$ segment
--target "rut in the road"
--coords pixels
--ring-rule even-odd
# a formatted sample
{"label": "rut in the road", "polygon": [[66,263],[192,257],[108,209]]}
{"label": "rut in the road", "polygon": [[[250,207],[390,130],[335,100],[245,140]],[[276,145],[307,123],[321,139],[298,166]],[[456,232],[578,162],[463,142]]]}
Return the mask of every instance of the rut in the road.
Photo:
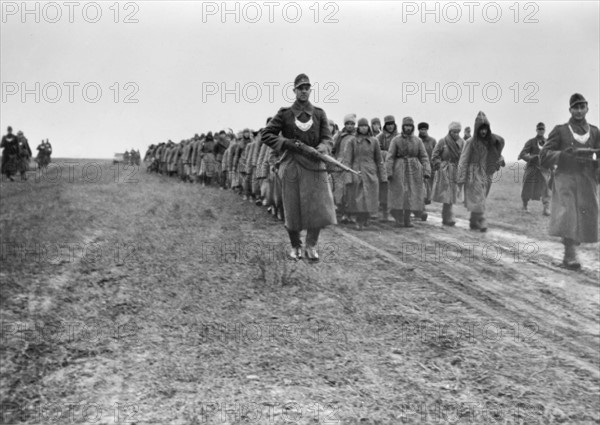
{"label": "rut in the road", "polygon": [[[594,378],[600,378],[598,355],[598,335],[591,332],[598,326],[593,316],[575,310],[565,311],[568,307],[575,308],[572,304],[564,302],[559,306],[555,305],[551,307],[555,312],[540,306],[541,298],[525,293],[518,286],[519,279],[532,277],[537,283],[544,282],[531,274],[536,265],[532,263],[527,264],[517,263],[521,269],[503,263],[503,267],[509,267],[513,279],[502,279],[500,285],[481,284],[486,281],[476,278],[477,270],[463,263],[447,263],[443,265],[420,267],[414,267],[413,272],[443,291],[451,294],[489,317],[502,322],[510,327],[516,316],[522,321],[528,321],[543,325],[537,327],[536,331],[544,342],[563,358],[579,368],[591,373]],[[371,232],[362,232],[360,239],[337,226],[334,231],[353,242],[369,249],[403,267],[407,267],[407,263],[387,250],[390,248],[381,248],[365,240]],[[404,240],[418,241],[418,232],[404,235],[411,239]],[[568,316],[577,316],[577,320],[568,319]],[[440,236],[431,232],[431,236]],[[588,331],[579,331],[582,327]],[[404,261],[409,257],[403,255]],[[384,228],[391,228],[387,224]],[[473,279],[466,279],[472,275]],[[506,286],[512,290],[508,292]]]}

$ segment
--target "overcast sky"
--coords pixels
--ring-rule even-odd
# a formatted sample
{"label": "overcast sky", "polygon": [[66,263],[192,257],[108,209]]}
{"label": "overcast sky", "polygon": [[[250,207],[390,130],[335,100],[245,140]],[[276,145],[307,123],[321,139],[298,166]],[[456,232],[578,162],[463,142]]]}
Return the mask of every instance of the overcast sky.
{"label": "overcast sky", "polygon": [[455,120],[472,127],[478,110],[486,112],[493,132],[506,138],[506,160],[515,160],[524,142],[535,135],[535,125],[542,120],[549,129],[568,120],[568,99],[573,92],[580,92],[589,100],[588,122],[599,125],[599,1],[532,2],[428,2],[429,14],[424,14],[423,2],[227,2],[228,15],[222,2],[163,1],[109,2],[27,2],[30,13],[24,13],[22,2],[2,2],[1,32],[2,134],[8,125],[24,132],[33,148],[45,137],[53,144],[55,157],[84,158],[110,158],[113,154],[133,147],[144,151],[150,143],[187,138],[199,133],[230,127],[237,131],[247,127],[259,129],[268,117],[292,101],[291,83],[297,74],[306,72],[315,86],[311,100],[339,124],[346,113],[356,113],[358,117],[408,116],[430,123],[430,135],[438,139],[446,135],[448,124]]}

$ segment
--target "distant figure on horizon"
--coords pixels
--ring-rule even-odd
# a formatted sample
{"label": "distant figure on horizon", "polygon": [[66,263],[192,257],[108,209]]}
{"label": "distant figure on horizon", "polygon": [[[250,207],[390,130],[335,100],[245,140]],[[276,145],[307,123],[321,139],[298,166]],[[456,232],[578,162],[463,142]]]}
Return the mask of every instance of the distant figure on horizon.
{"label": "distant figure on horizon", "polygon": [[7,134],[2,139],[0,143],[0,148],[4,149],[2,152],[1,171],[3,175],[4,173],[10,181],[14,181],[12,175],[17,172],[18,166],[19,142],[17,136],[12,133],[13,130],[11,126],[7,126]]}
{"label": "distant figure on horizon", "polygon": [[19,147],[18,155],[17,168],[20,173],[22,182],[27,180],[27,176],[26,174],[29,169],[30,160],[32,156],[32,152],[27,140],[24,135],[23,131],[18,131],[17,135],[18,143],[18,149]]}

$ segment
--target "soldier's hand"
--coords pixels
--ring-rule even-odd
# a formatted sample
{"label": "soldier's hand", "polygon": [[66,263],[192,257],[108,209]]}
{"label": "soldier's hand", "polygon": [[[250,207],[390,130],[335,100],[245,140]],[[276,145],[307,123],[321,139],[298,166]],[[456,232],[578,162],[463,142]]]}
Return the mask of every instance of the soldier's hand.
{"label": "soldier's hand", "polygon": [[320,143],[316,148],[316,150],[320,153],[325,155],[329,155],[329,149],[326,144]]}
{"label": "soldier's hand", "polygon": [[283,150],[286,150],[297,151],[298,149],[296,145],[294,140],[290,139],[286,139],[283,143]]}

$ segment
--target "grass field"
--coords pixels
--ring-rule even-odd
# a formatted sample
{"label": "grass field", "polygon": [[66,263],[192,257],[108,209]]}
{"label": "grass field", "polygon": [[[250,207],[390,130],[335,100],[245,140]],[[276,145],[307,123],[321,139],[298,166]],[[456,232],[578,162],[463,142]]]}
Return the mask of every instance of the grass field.
{"label": "grass field", "polygon": [[[47,175],[31,172],[26,182],[0,182],[1,302],[2,337],[0,398],[4,423],[186,424],[283,423],[394,424],[493,424],[600,424],[600,297],[598,244],[582,246],[583,272],[569,272],[556,266],[563,254],[557,239],[547,236],[548,218],[541,215],[541,202],[530,203],[531,215],[519,212],[522,167],[508,166],[494,184],[489,198],[488,233],[471,232],[462,220],[455,229],[440,226],[441,205],[430,205],[431,219],[406,230],[379,223],[360,233],[342,225],[325,229],[320,240],[320,264],[286,261],[287,236],[281,223],[233,193],[113,165],[110,161],[57,159]],[[458,219],[469,218],[464,208],[455,207]]]}

